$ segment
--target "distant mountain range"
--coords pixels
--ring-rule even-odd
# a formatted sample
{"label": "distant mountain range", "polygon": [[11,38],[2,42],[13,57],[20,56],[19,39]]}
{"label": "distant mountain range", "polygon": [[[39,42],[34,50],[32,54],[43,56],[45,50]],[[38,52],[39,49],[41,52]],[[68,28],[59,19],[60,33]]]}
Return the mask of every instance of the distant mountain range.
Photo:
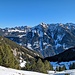
{"label": "distant mountain range", "polygon": [[19,27],[9,28],[1,29],[0,27],[0,35],[6,37],[15,42],[18,43],[18,44],[30,49],[33,51],[34,50],[42,54],[43,57],[46,57],[53,56],[62,52],[65,51],[65,50],[75,46],[75,24],[71,23],[61,24],[62,23],[52,24],[46,24],[42,23],[38,25],[33,27],[23,26]]}

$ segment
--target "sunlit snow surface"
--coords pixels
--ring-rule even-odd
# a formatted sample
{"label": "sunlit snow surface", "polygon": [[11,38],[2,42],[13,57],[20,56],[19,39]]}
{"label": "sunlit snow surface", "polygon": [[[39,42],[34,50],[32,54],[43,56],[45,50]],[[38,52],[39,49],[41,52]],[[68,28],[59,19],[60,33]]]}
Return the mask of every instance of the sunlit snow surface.
{"label": "sunlit snow surface", "polygon": [[0,66],[0,75],[47,75],[49,74],[45,74],[36,72],[26,71],[18,70],[7,68]]}
{"label": "sunlit snow surface", "polygon": [[71,75],[75,75],[75,69],[73,70],[67,70],[59,72],[49,71],[47,72],[50,74],[37,73],[39,72],[26,71],[18,70],[7,68],[0,66],[0,75],[63,75],[67,74],[67,73]]}

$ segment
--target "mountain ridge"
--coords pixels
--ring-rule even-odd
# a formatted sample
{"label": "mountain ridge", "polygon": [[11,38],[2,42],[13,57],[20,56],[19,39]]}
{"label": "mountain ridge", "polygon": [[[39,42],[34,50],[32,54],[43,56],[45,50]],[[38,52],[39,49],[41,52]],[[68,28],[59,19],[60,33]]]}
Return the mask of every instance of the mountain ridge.
{"label": "mountain ridge", "polygon": [[75,60],[75,46],[73,47],[72,47],[68,49],[63,52],[51,57],[47,57],[43,60],[46,60],[54,62],[64,62],[71,61]]}
{"label": "mountain ridge", "polygon": [[61,24],[62,23],[52,24],[48,24],[42,23],[38,25],[33,27],[22,26],[22,27],[9,28],[3,29],[0,30],[2,33],[0,33],[0,35],[4,35],[3,36],[8,38],[13,41],[14,41],[20,45],[21,45],[28,48],[36,51],[42,54],[44,58],[45,57],[52,56],[60,53],[73,46],[74,46],[75,40],[75,24],[71,23]]}

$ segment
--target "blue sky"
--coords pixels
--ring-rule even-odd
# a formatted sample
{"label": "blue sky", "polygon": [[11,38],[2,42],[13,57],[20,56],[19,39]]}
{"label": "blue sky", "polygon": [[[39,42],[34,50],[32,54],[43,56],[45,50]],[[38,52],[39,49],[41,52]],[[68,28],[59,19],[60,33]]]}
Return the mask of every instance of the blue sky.
{"label": "blue sky", "polygon": [[21,26],[23,25],[24,27],[24,25],[33,26],[37,25],[42,22],[49,23],[49,24],[54,23],[71,23],[69,22],[75,23],[75,0],[0,0],[0,28],[10,27]]}

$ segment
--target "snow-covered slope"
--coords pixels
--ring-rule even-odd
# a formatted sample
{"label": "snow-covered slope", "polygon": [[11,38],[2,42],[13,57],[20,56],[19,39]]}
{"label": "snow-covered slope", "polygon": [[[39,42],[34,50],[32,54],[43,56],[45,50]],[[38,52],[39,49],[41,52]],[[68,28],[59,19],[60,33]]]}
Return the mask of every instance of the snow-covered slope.
{"label": "snow-covered slope", "polygon": [[47,75],[49,74],[45,74],[36,72],[26,71],[18,70],[7,68],[0,66],[0,75]]}
{"label": "snow-covered slope", "polygon": [[59,62],[61,63],[55,62],[50,62],[52,66],[53,64],[53,68],[55,71],[56,67],[61,66],[59,67],[65,66],[68,71],[70,66],[70,65],[74,63],[75,63],[75,61],[69,61],[67,62]]}
{"label": "snow-covered slope", "polygon": [[25,46],[33,50],[35,50],[39,52],[45,57],[52,56],[62,52],[67,49],[75,45],[75,24],[71,23],[61,24],[62,23],[52,24],[46,24],[42,23],[38,25],[33,27],[22,26],[22,27],[9,28],[0,30],[2,32],[0,33],[2,36],[2,34],[6,37],[16,42],[21,45]]}
{"label": "snow-covered slope", "polygon": [[71,70],[66,70],[58,72],[57,71],[55,72],[50,72],[52,71],[47,72],[50,74],[48,75],[75,75],[75,69]]}
{"label": "snow-covered slope", "polygon": [[0,75],[65,75],[66,74],[75,75],[75,70],[74,69],[72,70],[67,70],[59,72],[49,71],[48,72],[49,74],[40,73],[36,72],[28,71],[17,70],[9,68],[7,68],[0,66]]}

